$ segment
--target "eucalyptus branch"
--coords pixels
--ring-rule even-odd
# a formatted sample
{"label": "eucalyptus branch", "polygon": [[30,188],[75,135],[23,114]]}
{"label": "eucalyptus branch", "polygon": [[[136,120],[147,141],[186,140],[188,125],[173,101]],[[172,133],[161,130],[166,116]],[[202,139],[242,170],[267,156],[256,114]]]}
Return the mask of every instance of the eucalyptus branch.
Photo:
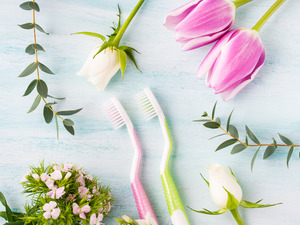
{"label": "eucalyptus branch", "polygon": [[[202,113],[204,114],[201,116],[207,119],[194,120],[194,122],[203,122],[206,128],[215,129],[221,129],[222,133],[209,139],[211,140],[218,137],[225,136],[229,136],[230,138],[219,145],[215,151],[218,151],[224,148],[234,145],[231,151],[231,154],[235,154],[239,153],[243,151],[249,147],[256,147],[258,148],[254,155],[252,159],[251,165],[251,169],[252,169],[258,153],[262,147],[266,147],[263,157],[263,159],[267,159],[269,157],[280,147],[288,147],[290,148],[288,153],[286,163],[289,168],[289,162],[292,155],[295,147],[300,147],[300,145],[295,144],[288,138],[280,134],[278,134],[283,144],[278,144],[274,137],[271,143],[261,143],[259,140],[250,129],[247,125],[245,125],[246,135],[244,141],[239,137],[239,133],[236,127],[231,124],[231,120],[233,109],[227,120],[226,128],[222,127],[221,120],[219,117],[215,117],[215,113],[217,102],[216,102],[213,108],[211,117],[207,112]],[[250,139],[254,143],[249,145],[248,139]]]}
{"label": "eucalyptus branch", "polygon": [[38,51],[45,51],[43,47],[37,43],[36,30],[48,35],[41,26],[36,23],[36,12],[40,11],[39,5],[33,0],[22,3],[20,6],[21,9],[32,11],[32,23],[26,23],[18,26],[24,29],[33,29],[33,35],[34,43],[27,46],[25,52],[31,55],[35,55],[35,62],[34,62],[27,66],[25,70],[18,77],[26,77],[30,75],[36,71],[37,78],[32,81],[27,88],[23,96],[28,96],[36,87],[37,95],[31,107],[28,112],[29,113],[35,110],[38,106],[42,100],[44,103],[43,115],[46,123],[49,124],[52,120],[54,115],[56,123],[57,137],[58,139],[59,135],[58,118],[62,120],[63,124],[67,131],[73,135],[75,134],[74,127],[73,129],[74,123],[71,119],[65,119],[61,116],[67,116],[72,115],[79,112],[82,108],[74,110],[62,111],[55,111],[52,106],[58,103],[56,101],[50,102],[46,101],[47,97],[52,98],[58,100],[63,100],[66,98],[56,98],[48,94],[48,87],[46,83],[40,77],[40,71],[49,74],[54,74],[48,67],[41,63],[38,59]]}

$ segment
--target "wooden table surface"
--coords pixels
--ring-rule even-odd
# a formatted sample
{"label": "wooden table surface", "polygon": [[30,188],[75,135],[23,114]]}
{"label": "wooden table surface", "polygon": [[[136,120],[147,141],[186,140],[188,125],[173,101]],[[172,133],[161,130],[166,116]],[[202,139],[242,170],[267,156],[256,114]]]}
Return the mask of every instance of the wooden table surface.
{"label": "wooden table surface", "polygon": [[[170,167],[184,204],[197,209],[205,208],[217,210],[210,197],[208,188],[198,173],[207,174],[205,170],[206,165],[213,162],[218,162],[232,168],[242,185],[244,199],[254,201],[264,198],[264,203],[273,203],[282,202],[282,205],[265,209],[240,209],[241,214],[247,224],[295,225],[300,223],[300,175],[299,149],[295,150],[290,162],[290,169],[286,167],[287,148],[280,148],[267,160],[262,160],[262,150],[259,154],[253,172],[250,169],[250,162],[256,149],[249,149],[237,155],[230,155],[230,149],[213,152],[223,139],[207,140],[219,132],[207,129],[191,120],[200,118],[202,112],[211,109],[215,101],[221,99],[205,86],[205,81],[196,79],[195,74],[199,65],[212,45],[188,52],[181,52],[171,33],[161,25],[167,12],[185,3],[185,0],[147,0],[123,37],[123,42],[142,52],[135,57],[143,73],[138,72],[130,62],[122,83],[120,72],[110,81],[105,92],[100,92],[84,78],[75,75],[82,65],[91,49],[98,44],[97,40],[91,37],[69,34],[80,31],[93,31],[108,35],[113,21],[117,21],[116,12],[118,2],[124,14],[123,18],[127,17],[137,1],[122,0],[100,1],[90,0],[38,1],[41,11],[37,16],[37,22],[51,35],[47,36],[38,32],[37,41],[45,48],[46,53],[40,53],[40,60],[55,72],[56,76],[41,75],[47,82],[51,94],[57,96],[65,96],[66,100],[57,106],[57,110],[83,107],[83,111],[72,117],[75,122],[76,136],[71,136],[61,127],[60,141],[56,140],[55,124],[46,125],[42,116],[42,106],[32,113],[26,114],[35,96],[21,97],[32,77],[18,78],[19,73],[35,59],[24,52],[25,47],[33,41],[31,31],[21,29],[16,25],[30,22],[32,14],[19,8],[20,0],[1,1],[0,26],[0,107],[0,191],[4,193],[12,209],[22,208],[26,198],[21,193],[20,180],[29,165],[36,165],[43,160],[47,163],[54,162],[71,162],[81,165],[90,173],[101,178],[102,182],[111,185],[113,195],[116,199],[112,214],[113,218],[125,214],[138,219],[138,214],[129,182],[129,174],[133,153],[131,144],[126,129],[114,130],[101,105],[114,96],[118,97],[128,112],[136,128],[144,153],[140,175],[161,225],[171,225],[159,175],[159,166],[164,144],[157,119],[146,122],[134,96],[146,87],[151,87],[160,102],[169,122],[175,145]],[[300,126],[300,22],[300,1],[287,1],[259,32],[266,48],[266,63],[255,80],[249,85],[232,101],[225,103],[220,100],[217,114],[225,121],[232,108],[236,108],[231,121],[243,132],[245,122],[264,142],[269,143],[272,136],[277,137],[278,131],[300,144],[299,130]],[[275,0],[254,1],[238,9],[234,27],[252,27],[261,16]],[[229,213],[217,217],[197,214],[187,209],[187,213],[192,225],[209,224],[236,224]],[[105,219],[105,224],[115,224],[114,219]]]}

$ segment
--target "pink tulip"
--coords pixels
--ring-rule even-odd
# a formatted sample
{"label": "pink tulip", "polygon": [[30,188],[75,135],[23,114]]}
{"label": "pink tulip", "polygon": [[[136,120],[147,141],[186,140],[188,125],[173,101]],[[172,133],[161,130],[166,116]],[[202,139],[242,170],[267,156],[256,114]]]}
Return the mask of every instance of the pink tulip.
{"label": "pink tulip", "polygon": [[257,31],[253,29],[236,29],[229,32],[219,40],[206,57],[201,64],[197,73],[197,77],[200,78],[206,75],[206,82],[207,86],[214,89],[215,94],[221,94],[222,99],[225,101],[231,100],[234,96],[253,80],[264,63],[265,59],[265,51],[261,40]]}
{"label": "pink tulip", "polygon": [[[213,42],[223,36],[231,27],[233,23],[235,16],[236,7],[238,7],[235,3],[229,0],[194,0],[170,12],[167,16],[165,20],[164,24],[168,29],[176,31],[175,32],[176,41],[182,43],[181,50],[191,50]],[[244,4],[251,0],[246,0]]]}

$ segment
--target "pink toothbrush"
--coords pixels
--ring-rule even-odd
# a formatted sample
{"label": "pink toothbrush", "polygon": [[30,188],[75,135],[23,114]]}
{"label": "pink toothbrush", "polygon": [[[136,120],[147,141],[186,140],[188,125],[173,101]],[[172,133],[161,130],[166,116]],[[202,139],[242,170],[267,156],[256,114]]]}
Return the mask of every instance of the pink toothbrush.
{"label": "pink toothbrush", "polygon": [[115,129],[119,129],[123,126],[126,125],[130,138],[134,148],[134,156],[132,164],[130,177],[131,185],[137,207],[141,219],[145,220],[147,214],[150,214],[152,222],[152,225],[158,225],[158,223],[150,202],[144,189],[140,181],[139,176],[139,170],[142,154],[138,139],[135,132],[133,125],[128,115],[121,104],[117,98],[112,98],[106,105],[105,103],[105,108],[111,120],[114,125]]}

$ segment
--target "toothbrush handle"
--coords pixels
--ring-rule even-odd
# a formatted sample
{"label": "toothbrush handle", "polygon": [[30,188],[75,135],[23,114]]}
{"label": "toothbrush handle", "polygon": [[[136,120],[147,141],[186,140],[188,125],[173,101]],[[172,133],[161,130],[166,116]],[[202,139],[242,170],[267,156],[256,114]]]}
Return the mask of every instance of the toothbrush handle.
{"label": "toothbrush handle", "polygon": [[166,144],[162,161],[162,165],[164,169],[161,172],[161,178],[166,200],[173,225],[190,225],[183,205],[179,194],[174,181],[171,175],[169,168],[169,163],[172,151],[172,149],[173,145],[171,136],[166,119],[164,121],[165,130],[164,135],[166,139]]}
{"label": "toothbrush handle", "polygon": [[157,225],[158,225],[158,222],[155,215],[150,202],[146,193],[140,181],[139,176],[139,168],[141,160],[141,156],[142,154],[138,139],[135,131],[133,127],[132,132],[132,140],[135,150],[135,158],[132,167],[133,171],[132,172],[132,178],[131,185],[135,200],[139,214],[141,219],[146,219],[147,212],[148,213],[150,213],[151,219],[152,217],[155,221]]}

